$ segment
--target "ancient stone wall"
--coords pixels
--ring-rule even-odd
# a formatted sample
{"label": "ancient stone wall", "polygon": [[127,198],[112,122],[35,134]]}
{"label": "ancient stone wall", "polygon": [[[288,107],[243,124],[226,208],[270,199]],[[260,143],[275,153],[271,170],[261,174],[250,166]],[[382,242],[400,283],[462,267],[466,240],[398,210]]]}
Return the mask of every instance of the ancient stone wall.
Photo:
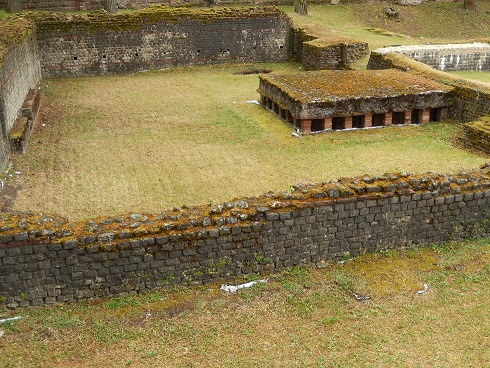
{"label": "ancient stone wall", "polygon": [[430,66],[437,70],[446,71],[481,71],[490,70],[490,44],[481,42],[477,43],[435,45],[417,45],[388,47],[376,50],[376,52],[383,53],[401,53],[415,60]]}
{"label": "ancient stone wall", "polygon": [[[104,9],[106,2],[105,0],[22,0],[22,9],[25,10],[75,11],[86,11]],[[210,3],[206,0],[117,0],[116,5],[118,9],[139,9],[153,5],[160,4],[167,4],[173,6],[206,6]],[[287,0],[221,0],[214,3],[223,6],[252,5],[291,5],[292,3]],[[330,0],[315,0],[311,3],[329,4]],[[6,9],[6,0],[0,0],[0,9]]]}
{"label": "ancient stone wall", "polygon": [[154,7],[135,13],[111,16],[103,13],[87,16],[69,16],[57,15],[50,17],[32,17],[37,26],[37,33],[43,78],[128,73],[141,70],[166,68],[180,66],[229,62],[282,62],[288,59],[290,20],[285,14],[274,8],[260,8],[209,9],[193,10],[178,8]]}
{"label": "ancient stone wall", "polygon": [[0,37],[0,124],[1,128],[0,147],[0,170],[6,166],[9,158],[10,144],[6,139],[16,120],[24,102],[26,96],[31,88],[35,88],[39,80],[41,79],[40,68],[35,32],[33,26],[29,23],[23,20],[10,20],[1,22],[0,31],[2,37]]}
{"label": "ancient stone wall", "polygon": [[137,214],[70,223],[62,218],[30,213],[2,214],[0,232],[0,304],[13,308],[146,291],[169,284],[194,284],[246,274],[275,272],[290,266],[321,265],[331,259],[414,244],[425,245],[473,236],[490,235],[490,171],[488,167],[481,170],[451,175],[432,174],[412,175],[401,173],[343,179],[338,182],[298,186],[284,193],[271,193],[255,198],[244,198],[220,205],[174,209],[155,214]]}
{"label": "ancient stone wall", "polygon": [[29,90],[36,86],[36,85],[41,78],[35,33],[31,32],[24,41],[9,47],[0,65],[0,117],[2,133],[3,137],[6,137],[14,123],[20,109]]}
{"label": "ancient stone wall", "polygon": [[486,116],[479,119],[479,120],[465,124],[463,128],[463,133],[462,140],[466,142],[469,145],[475,148],[483,151],[490,155],[490,116]]}
{"label": "ancient stone wall", "polygon": [[453,87],[454,102],[449,110],[450,116],[462,122],[467,122],[479,119],[481,116],[490,115],[490,90],[488,84],[468,81],[447,73],[436,70],[427,65],[420,62],[416,61],[401,53],[388,53],[375,51],[371,53],[367,69],[384,69],[393,68],[424,76],[425,77]]}
{"label": "ancient stone wall", "polygon": [[331,36],[329,37],[317,35],[309,29],[294,28],[290,45],[292,51],[291,56],[293,60],[302,62],[305,70],[327,70],[348,69],[357,60],[369,54],[368,44],[363,42]]}

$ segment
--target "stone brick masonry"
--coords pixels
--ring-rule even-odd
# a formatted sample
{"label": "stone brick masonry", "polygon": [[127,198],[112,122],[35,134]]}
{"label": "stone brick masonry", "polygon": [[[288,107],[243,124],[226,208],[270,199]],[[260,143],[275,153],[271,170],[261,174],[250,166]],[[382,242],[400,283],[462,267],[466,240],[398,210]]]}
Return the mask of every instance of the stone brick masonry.
{"label": "stone brick masonry", "polygon": [[176,209],[154,214],[135,214],[114,218],[102,218],[70,224],[62,218],[30,213],[2,214],[0,233],[0,304],[13,308],[140,292],[171,284],[195,284],[255,272],[266,273],[275,272],[290,266],[321,265],[331,259],[414,244],[425,245],[449,240],[490,234],[490,171],[487,167],[481,170],[453,175],[430,174],[416,175],[400,173],[344,179],[338,182],[296,186],[292,191],[268,194],[257,198],[245,198],[213,207],[208,206]]}
{"label": "stone brick masonry", "polygon": [[248,8],[235,10],[229,14],[222,10],[223,15],[212,9],[204,9],[195,12],[183,9],[169,10],[164,7],[155,7],[153,12],[162,14],[162,20],[139,22],[135,15],[124,17],[112,17],[102,14],[95,16],[91,20],[81,17],[74,19],[59,16],[53,19],[36,19],[39,50],[43,78],[129,73],[142,70],[171,68],[170,67],[231,62],[285,62],[288,58],[290,20],[281,12],[273,8],[264,8],[260,11]]}

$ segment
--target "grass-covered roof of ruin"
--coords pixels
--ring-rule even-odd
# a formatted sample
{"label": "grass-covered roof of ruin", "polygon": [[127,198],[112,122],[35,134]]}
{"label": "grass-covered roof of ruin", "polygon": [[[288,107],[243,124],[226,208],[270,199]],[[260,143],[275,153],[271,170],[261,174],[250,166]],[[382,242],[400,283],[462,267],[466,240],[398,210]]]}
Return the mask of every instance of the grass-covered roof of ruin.
{"label": "grass-covered roof of ruin", "polygon": [[385,70],[326,70],[297,73],[286,75],[260,75],[261,79],[277,87],[295,101],[302,103],[322,103],[344,99],[365,98],[393,97],[402,95],[417,94],[439,91],[449,92],[452,88],[442,84],[419,76],[393,69]]}
{"label": "grass-covered roof of ruin", "polygon": [[138,30],[146,24],[151,24],[161,22],[177,23],[186,20],[193,20],[202,23],[212,23],[219,20],[228,19],[237,19],[256,18],[274,16],[279,16],[288,19],[287,15],[280,10],[274,7],[227,7],[201,8],[171,7],[164,5],[154,5],[143,9],[129,12],[127,11],[110,14],[103,10],[99,10],[85,14],[75,14],[44,12],[31,12],[20,15],[24,16],[34,21],[40,30],[54,30],[58,32],[68,32],[73,29],[82,30],[91,32],[99,30],[120,31],[131,31]]}
{"label": "grass-covered roof of ruin", "polygon": [[33,24],[25,19],[20,18],[16,19],[11,18],[7,18],[0,21],[0,66],[7,55],[9,49],[14,45],[20,44],[25,41],[28,36],[34,28]]}

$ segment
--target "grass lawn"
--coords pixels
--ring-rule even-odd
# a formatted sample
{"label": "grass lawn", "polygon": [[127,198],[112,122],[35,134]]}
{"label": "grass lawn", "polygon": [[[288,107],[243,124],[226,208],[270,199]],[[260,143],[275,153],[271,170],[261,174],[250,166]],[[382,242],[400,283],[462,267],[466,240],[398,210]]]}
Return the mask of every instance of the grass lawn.
{"label": "grass lawn", "polygon": [[[181,287],[143,295],[106,299],[98,302],[0,312],[3,317],[22,316],[20,320],[0,325],[5,334],[0,340],[0,367],[11,367],[265,367],[486,367],[490,359],[490,267],[490,237],[483,240],[449,244],[422,249],[412,248],[398,252],[388,251],[381,254],[367,255],[339,264],[332,264],[322,270],[293,268],[270,277],[269,282],[231,294],[220,292],[218,283],[189,288]],[[353,292],[371,299],[357,302]],[[428,285],[427,293],[418,294],[424,283]],[[250,279],[234,280],[240,284]]]}
{"label": "grass lawn", "polygon": [[450,72],[450,74],[453,74],[462,78],[488,83],[490,83],[490,71],[482,71],[478,72],[474,71],[459,71],[457,72]]}
{"label": "grass lawn", "polygon": [[239,70],[268,67],[279,74],[297,69],[298,65],[279,64],[275,65],[231,65],[189,68],[170,71],[98,78],[58,79],[44,82],[44,99],[42,116],[31,138],[28,153],[13,160],[13,169],[22,172],[7,183],[19,187],[13,208],[58,213],[73,219],[101,215],[114,215],[132,211],[154,211],[175,206],[227,201],[238,196],[259,195],[270,190],[281,191],[297,183],[332,180],[340,177],[400,171],[419,172],[431,171],[447,172],[479,167],[486,159],[454,147],[451,139],[460,132],[462,126],[450,122],[424,125],[322,134],[295,139],[291,135],[292,128],[272,113],[255,104],[247,102],[258,98],[258,77],[254,75],[234,75]]}

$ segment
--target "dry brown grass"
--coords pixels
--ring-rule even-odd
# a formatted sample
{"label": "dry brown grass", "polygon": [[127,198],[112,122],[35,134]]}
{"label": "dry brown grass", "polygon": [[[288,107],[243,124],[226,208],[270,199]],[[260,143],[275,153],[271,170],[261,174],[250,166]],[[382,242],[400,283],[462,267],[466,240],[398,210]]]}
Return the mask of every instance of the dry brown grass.
{"label": "dry brown grass", "polygon": [[[258,195],[271,190],[285,190],[296,183],[332,180],[340,177],[398,171],[421,172],[429,171],[450,172],[479,166],[485,159],[454,148],[450,140],[461,128],[455,124],[441,124],[325,134],[295,139],[291,137],[291,127],[260,106],[245,101],[257,99],[258,75],[234,75],[235,71],[265,67],[256,65],[209,66],[126,76],[50,80],[45,83],[42,115],[31,138],[27,155],[13,159],[13,169],[22,172],[6,182],[8,187],[18,188],[17,196],[9,208],[59,213],[72,219],[78,219],[99,215],[114,215],[130,212],[149,212],[176,206],[226,201],[239,196]],[[297,71],[297,65],[266,65],[277,72]]]}

